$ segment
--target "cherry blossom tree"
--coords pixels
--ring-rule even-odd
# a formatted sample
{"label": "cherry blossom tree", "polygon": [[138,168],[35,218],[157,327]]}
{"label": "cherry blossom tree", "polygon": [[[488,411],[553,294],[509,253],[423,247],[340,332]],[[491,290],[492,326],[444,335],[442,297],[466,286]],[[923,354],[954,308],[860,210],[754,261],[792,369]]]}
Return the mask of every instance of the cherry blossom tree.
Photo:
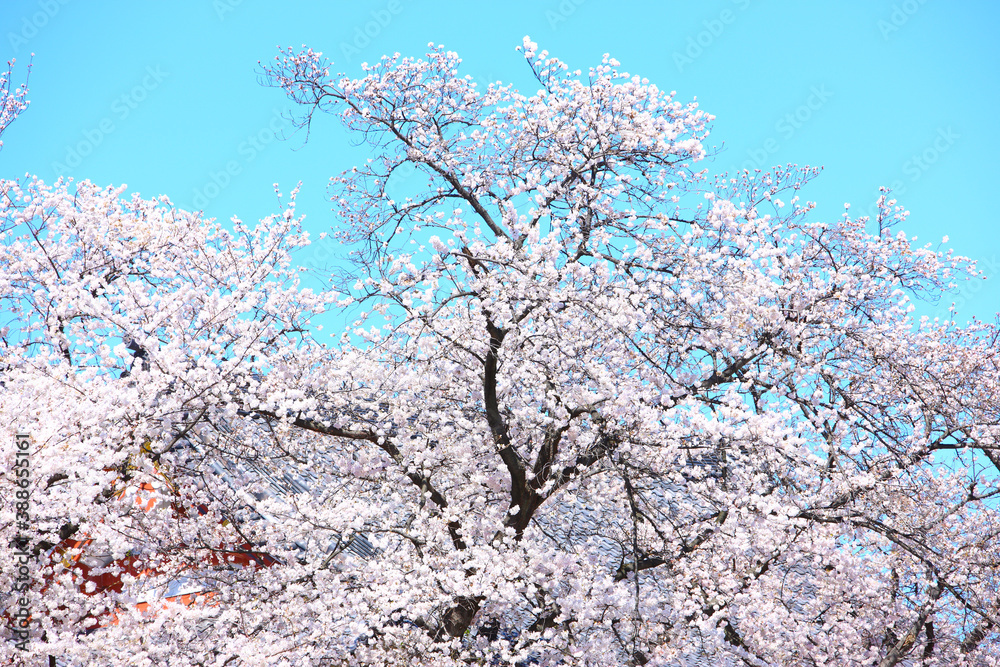
{"label": "cherry blossom tree", "polygon": [[[235,218],[228,224],[88,183],[2,183],[0,294],[4,307],[0,407],[8,443],[19,428],[34,439],[31,548],[38,558],[33,652],[80,664],[176,665],[684,665],[1000,665],[1000,482],[998,325],[914,318],[912,300],[940,298],[960,280],[980,277],[973,263],[897,232],[907,213],[885,191],[875,220],[850,216],[820,223],[799,191],[818,171],[791,167],[711,178],[702,168],[711,116],[605,59],[587,72],[573,71],[526,39],[522,52],[540,90],[529,96],[499,82],[482,89],[460,73],[458,56],[433,45],[425,60],[386,56],[356,79],[333,75],[320,53],[289,50],[263,73],[301,107],[304,128],[331,113],[370,147],[373,159],[330,182],[338,219],[332,236],[348,254],[321,289],[306,288],[304,268],[320,242],[302,231],[293,192],[283,209],[252,228]],[[331,336],[321,328],[332,316],[354,322]],[[346,548],[363,535],[373,549],[365,559]],[[15,535],[11,511],[0,516],[5,546]],[[4,444],[4,475],[14,455]]]}

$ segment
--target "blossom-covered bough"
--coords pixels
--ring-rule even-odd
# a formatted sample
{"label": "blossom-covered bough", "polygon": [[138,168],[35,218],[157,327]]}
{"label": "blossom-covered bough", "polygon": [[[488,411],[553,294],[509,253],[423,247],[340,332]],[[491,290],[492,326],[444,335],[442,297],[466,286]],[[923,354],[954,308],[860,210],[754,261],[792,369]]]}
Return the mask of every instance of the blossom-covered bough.
{"label": "blossom-covered bough", "polygon": [[[371,146],[373,160],[332,180],[336,238],[353,253],[330,277],[330,290],[307,290],[298,264],[312,251],[291,203],[253,229],[236,220],[225,226],[157,200],[143,200],[89,184],[3,183],[0,295],[4,305],[1,409],[5,427],[34,433],[34,541],[46,587],[31,599],[44,635],[32,649],[84,664],[634,665],[1000,664],[1000,555],[997,325],[913,319],[911,298],[938,298],[960,279],[979,277],[970,261],[913,242],[895,228],[906,214],[886,192],[876,218],[812,222],[798,191],[817,171],[790,167],[712,179],[698,169],[711,117],[606,60],[587,73],[573,72],[526,39],[523,52],[541,89],[530,97],[497,83],[481,89],[459,74],[457,56],[436,46],[424,59],[385,57],[358,79],[332,77],[320,53],[283,53],[264,75],[304,108],[303,126],[329,111]],[[309,491],[273,498],[251,480],[236,489],[216,475],[218,460],[274,465],[310,477]],[[76,534],[122,584],[95,595],[64,560],[43,558]],[[134,607],[179,578],[199,582],[204,595],[142,615]],[[346,562],[326,546],[361,532],[378,548],[378,558]],[[318,326],[332,312],[357,319],[343,335],[330,338]],[[156,486],[160,504],[137,505],[139,484]]]}
{"label": "blossom-covered bough", "polygon": [[[0,137],[9,126],[27,107],[29,103],[27,96],[28,91],[27,84],[28,75],[26,75],[24,84],[11,90],[15,60],[7,61],[8,70],[4,73],[0,73]],[[4,143],[0,139],[0,149]],[[29,75],[31,66],[29,63],[28,69]]]}

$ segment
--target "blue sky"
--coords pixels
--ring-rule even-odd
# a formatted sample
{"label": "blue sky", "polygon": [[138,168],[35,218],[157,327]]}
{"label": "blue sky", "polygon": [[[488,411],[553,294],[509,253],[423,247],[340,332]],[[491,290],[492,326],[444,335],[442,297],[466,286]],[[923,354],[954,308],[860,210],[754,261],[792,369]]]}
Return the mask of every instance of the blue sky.
{"label": "blue sky", "polygon": [[[61,174],[105,185],[124,183],[146,197],[165,193],[178,205],[224,219],[235,214],[248,221],[275,212],[274,182],[287,192],[302,180],[299,208],[311,232],[327,231],[334,222],[325,196],[327,179],[366,157],[332,116],[320,117],[307,144],[285,118],[291,107],[278,90],[260,86],[258,61],[272,60],[279,46],[308,45],[334,59],[334,70],[358,75],[361,63],[395,51],[420,56],[431,40],[461,54],[468,74],[481,81],[509,80],[534,93],[525,63],[514,49],[526,35],[575,68],[587,69],[608,51],[631,73],[639,74],[718,116],[709,143],[720,149],[709,167],[712,171],[790,163],[825,167],[804,197],[820,202],[817,219],[835,219],[849,201],[854,211],[869,209],[880,185],[895,185],[900,201],[913,213],[903,229],[935,245],[945,234],[958,252],[975,258],[992,280],[966,285],[951,299],[961,304],[960,317],[992,318],[1000,309],[1000,230],[988,206],[1000,180],[1000,123],[996,120],[1000,101],[1000,5],[984,0],[947,3],[942,0],[849,0],[819,3],[769,0],[643,1],[561,0],[486,2],[411,0],[354,1],[175,0],[159,3],[118,0],[5,0],[0,5],[0,56],[18,58],[16,71],[22,74],[32,52],[31,107],[4,136],[0,177],[17,178],[31,172],[50,182]],[[926,306],[920,312],[939,314],[941,306]]]}

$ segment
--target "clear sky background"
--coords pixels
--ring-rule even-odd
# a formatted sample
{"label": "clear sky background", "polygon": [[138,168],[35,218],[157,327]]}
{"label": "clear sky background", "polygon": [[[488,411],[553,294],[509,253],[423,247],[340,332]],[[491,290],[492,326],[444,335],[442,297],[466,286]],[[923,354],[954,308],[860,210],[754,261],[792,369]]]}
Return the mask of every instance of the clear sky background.
{"label": "clear sky background", "polygon": [[[461,54],[466,73],[480,81],[511,80],[526,93],[534,92],[525,62],[515,50],[525,34],[574,68],[586,69],[610,52],[628,72],[646,77],[686,101],[694,97],[717,118],[709,141],[719,152],[708,166],[713,172],[785,163],[824,166],[824,172],[803,195],[820,203],[817,219],[835,219],[849,201],[853,212],[870,210],[880,185],[890,185],[912,214],[903,229],[934,245],[946,234],[957,252],[975,258],[991,280],[964,285],[954,297],[962,319],[974,315],[991,321],[1000,308],[1000,227],[990,206],[1000,190],[1000,3],[988,0],[857,0],[814,2],[767,0],[644,1],[562,0],[479,2],[416,0],[333,1],[195,0],[0,0],[0,56],[17,58],[15,82],[34,53],[29,110],[6,132],[0,159],[0,178],[19,178],[30,172],[49,182],[63,175],[104,185],[123,184],[147,197],[166,193],[176,205],[227,220],[232,214],[251,221],[276,211],[273,182],[286,193],[302,180],[298,211],[315,234],[335,223],[325,197],[328,178],[367,157],[331,116],[319,116],[308,143],[284,118],[292,108],[279,90],[260,86],[258,61],[271,61],[280,46],[309,45],[334,60],[333,70],[359,75],[361,63],[395,51],[419,57],[431,40]],[[920,308],[928,315],[942,314],[946,304]]]}

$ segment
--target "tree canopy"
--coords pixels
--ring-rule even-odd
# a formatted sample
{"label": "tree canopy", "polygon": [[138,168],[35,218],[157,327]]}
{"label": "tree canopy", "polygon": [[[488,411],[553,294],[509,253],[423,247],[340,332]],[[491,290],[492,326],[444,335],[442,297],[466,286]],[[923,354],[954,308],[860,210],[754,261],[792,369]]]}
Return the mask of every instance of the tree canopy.
{"label": "tree canopy", "polygon": [[[461,74],[458,55],[432,45],[425,59],[385,56],[357,78],[331,74],[331,64],[311,49],[284,51],[262,74],[296,104],[304,129],[332,114],[370,148],[371,160],[331,180],[335,239],[346,252],[321,288],[308,288],[302,263],[315,246],[289,196],[286,207],[252,227],[235,218],[230,224],[86,182],[0,182],[1,413],[8,443],[17,429],[33,434],[32,530],[28,545],[40,559],[32,601],[40,633],[31,650],[81,664],[273,665],[350,664],[726,665],[1000,665],[1000,482],[998,325],[914,318],[913,299],[938,299],[962,279],[980,277],[970,260],[914,242],[898,229],[907,212],[885,191],[876,216],[819,221],[799,192],[819,171],[795,166],[714,176],[707,171],[709,115],[606,58],[588,71],[574,71],[526,39],[521,50],[540,89],[529,96],[499,82],[483,88]],[[354,321],[333,336],[319,326],[331,313]],[[0,520],[5,546],[16,541],[12,510]],[[345,547],[361,537],[372,547],[357,558]],[[4,444],[5,475],[15,454]],[[418,174],[394,186],[403,168]]]}

